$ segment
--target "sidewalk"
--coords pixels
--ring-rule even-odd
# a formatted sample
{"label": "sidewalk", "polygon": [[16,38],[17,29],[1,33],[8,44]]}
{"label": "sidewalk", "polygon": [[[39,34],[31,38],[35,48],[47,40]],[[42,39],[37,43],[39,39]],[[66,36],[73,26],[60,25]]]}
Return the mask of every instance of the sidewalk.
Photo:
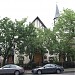
{"label": "sidewalk", "polygon": [[[64,73],[73,72],[75,72],[75,68],[67,68],[69,69],[64,69]],[[31,74],[32,73],[31,70],[25,70],[26,75],[27,74]]]}
{"label": "sidewalk", "polygon": [[75,68],[67,68],[69,69],[64,69],[64,72],[75,72]]}

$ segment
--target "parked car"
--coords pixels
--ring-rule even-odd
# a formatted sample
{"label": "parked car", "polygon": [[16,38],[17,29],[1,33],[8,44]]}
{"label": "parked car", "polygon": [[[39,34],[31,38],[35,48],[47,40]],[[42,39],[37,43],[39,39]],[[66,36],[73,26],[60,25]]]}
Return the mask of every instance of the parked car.
{"label": "parked car", "polygon": [[10,64],[6,65],[0,68],[0,75],[5,74],[10,74],[19,75],[24,73],[24,69],[21,67],[17,65],[13,64]]}
{"label": "parked car", "polygon": [[32,73],[36,74],[49,73],[58,73],[58,74],[63,72],[64,70],[65,69],[61,66],[54,64],[47,64],[42,67],[40,67],[38,68],[32,69]]}

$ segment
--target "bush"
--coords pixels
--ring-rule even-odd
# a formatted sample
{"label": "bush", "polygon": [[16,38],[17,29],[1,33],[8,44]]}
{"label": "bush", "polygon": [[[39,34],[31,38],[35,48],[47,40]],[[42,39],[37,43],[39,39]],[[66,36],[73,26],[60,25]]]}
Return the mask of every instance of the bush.
{"label": "bush", "polygon": [[[41,65],[37,64],[35,62],[30,62],[28,64],[16,64],[23,67],[25,70],[33,69],[33,68],[36,68],[37,66],[42,66],[49,63],[49,62],[43,62]],[[73,61],[73,62],[68,62],[68,61],[66,61],[62,63],[62,62],[54,62],[54,64],[57,64],[57,65],[63,66],[64,68],[75,68],[75,62]],[[51,63],[50,63],[51,64]],[[52,64],[53,64],[53,63]]]}
{"label": "bush", "polygon": [[37,64],[34,62],[28,62],[30,63],[26,64],[23,65],[24,69],[28,70],[31,69],[36,68]]}
{"label": "bush", "polygon": [[62,66],[65,68],[75,68],[75,62],[74,61],[72,62],[66,61],[64,62],[55,62],[55,64]]}
{"label": "bush", "polygon": [[25,65],[23,66],[25,70],[27,70],[31,69],[31,65],[27,64],[23,64]]}
{"label": "bush", "polygon": [[44,61],[42,64],[42,66],[43,66],[49,63],[48,61]]}
{"label": "bush", "polygon": [[69,61],[63,63],[63,64],[65,68],[75,68],[75,62],[67,62]]}

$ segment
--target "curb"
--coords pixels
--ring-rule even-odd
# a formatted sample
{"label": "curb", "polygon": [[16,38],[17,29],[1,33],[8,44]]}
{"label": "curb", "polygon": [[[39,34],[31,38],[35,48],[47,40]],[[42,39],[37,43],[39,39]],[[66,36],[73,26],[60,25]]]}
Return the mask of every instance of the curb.
{"label": "curb", "polygon": [[65,71],[62,73],[68,73],[75,72],[75,71]]}
{"label": "curb", "polygon": [[[32,74],[31,70],[27,70],[26,69],[25,74]],[[68,73],[75,72],[75,71],[65,71],[62,73]]]}
{"label": "curb", "polygon": [[70,73],[75,72],[75,71],[70,71],[66,72],[62,72],[65,73]]}
{"label": "curb", "polygon": [[25,70],[25,74],[32,74],[31,70]]}

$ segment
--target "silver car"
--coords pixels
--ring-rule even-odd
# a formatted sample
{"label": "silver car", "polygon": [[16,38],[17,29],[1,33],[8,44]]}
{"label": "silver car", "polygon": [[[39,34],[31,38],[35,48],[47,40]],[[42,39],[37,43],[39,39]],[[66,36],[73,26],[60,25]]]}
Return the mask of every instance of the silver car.
{"label": "silver car", "polygon": [[21,67],[13,64],[9,64],[7,65],[6,65],[0,68],[0,75],[3,74],[10,74],[19,75],[24,73],[24,69]]}

